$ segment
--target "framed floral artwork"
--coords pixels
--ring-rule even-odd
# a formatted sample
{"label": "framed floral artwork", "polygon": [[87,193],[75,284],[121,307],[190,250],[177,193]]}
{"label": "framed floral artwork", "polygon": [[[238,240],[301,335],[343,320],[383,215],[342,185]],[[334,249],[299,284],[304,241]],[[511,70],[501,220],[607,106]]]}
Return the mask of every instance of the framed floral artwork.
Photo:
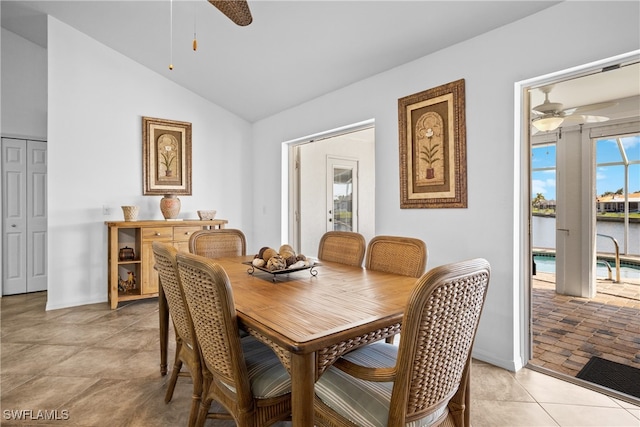
{"label": "framed floral artwork", "polygon": [[400,178],[401,208],[467,208],[466,143],[465,106],[465,83],[462,79],[434,88],[398,99],[399,123]]}
{"label": "framed floral artwork", "polygon": [[148,117],[142,117],[143,161],[144,190],[142,195],[163,195],[167,194],[186,195],[192,195],[191,182],[191,146],[192,142],[191,123]]}

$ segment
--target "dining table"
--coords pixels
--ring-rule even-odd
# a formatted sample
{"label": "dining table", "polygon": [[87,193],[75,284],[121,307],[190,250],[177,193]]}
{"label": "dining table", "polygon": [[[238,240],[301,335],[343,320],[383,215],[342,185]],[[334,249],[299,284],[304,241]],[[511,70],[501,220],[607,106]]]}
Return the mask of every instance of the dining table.
{"label": "dining table", "polygon": [[[333,262],[320,261],[309,267],[276,275],[250,266],[253,256],[220,258],[215,260],[226,272],[229,278],[240,327],[272,348],[290,374],[292,383],[292,426],[314,426],[314,383],[333,362],[349,351],[396,334],[400,332],[403,314],[410,294],[416,283],[416,278],[365,269]],[[161,356],[161,373],[166,375],[169,315],[167,304],[160,285],[159,302]]]}

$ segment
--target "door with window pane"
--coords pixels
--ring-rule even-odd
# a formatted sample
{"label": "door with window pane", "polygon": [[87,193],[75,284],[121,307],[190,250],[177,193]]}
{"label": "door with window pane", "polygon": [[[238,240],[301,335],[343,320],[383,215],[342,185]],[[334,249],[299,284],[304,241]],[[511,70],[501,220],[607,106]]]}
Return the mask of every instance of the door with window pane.
{"label": "door with window pane", "polygon": [[327,219],[326,227],[327,231],[358,231],[358,162],[352,159],[333,157],[329,156],[327,159]]}

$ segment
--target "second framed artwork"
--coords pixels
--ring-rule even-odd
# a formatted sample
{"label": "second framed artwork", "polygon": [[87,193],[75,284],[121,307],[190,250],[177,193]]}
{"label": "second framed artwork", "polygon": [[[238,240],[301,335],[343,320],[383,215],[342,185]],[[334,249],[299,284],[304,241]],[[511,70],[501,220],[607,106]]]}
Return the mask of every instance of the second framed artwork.
{"label": "second framed artwork", "polygon": [[401,208],[467,208],[466,143],[465,104],[465,83],[462,79],[398,99],[399,125],[400,175]]}
{"label": "second framed artwork", "polygon": [[192,195],[191,182],[191,123],[148,117],[142,117],[143,157],[143,170],[144,182],[143,195],[163,195],[167,194]]}

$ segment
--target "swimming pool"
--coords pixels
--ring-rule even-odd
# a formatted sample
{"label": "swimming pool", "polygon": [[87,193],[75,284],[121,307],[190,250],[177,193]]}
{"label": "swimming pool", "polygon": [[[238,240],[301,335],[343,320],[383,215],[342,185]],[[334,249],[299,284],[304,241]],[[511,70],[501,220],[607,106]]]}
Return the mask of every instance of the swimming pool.
{"label": "swimming pool", "polygon": [[[550,273],[555,273],[556,262],[554,254],[534,254],[533,258],[536,265],[537,272]],[[620,276],[621,280],[627,279],[636,280],[640,280],[640,265],[623,261],[620,262]],[[598,259],[598,264],[596,268],[596,278],[607,278],[609,277],[607,268],[604,260]],[[612,270],[612,274],[614,278],[616,274],[615,269],[615,261],[611,261],[607,260]]]}

